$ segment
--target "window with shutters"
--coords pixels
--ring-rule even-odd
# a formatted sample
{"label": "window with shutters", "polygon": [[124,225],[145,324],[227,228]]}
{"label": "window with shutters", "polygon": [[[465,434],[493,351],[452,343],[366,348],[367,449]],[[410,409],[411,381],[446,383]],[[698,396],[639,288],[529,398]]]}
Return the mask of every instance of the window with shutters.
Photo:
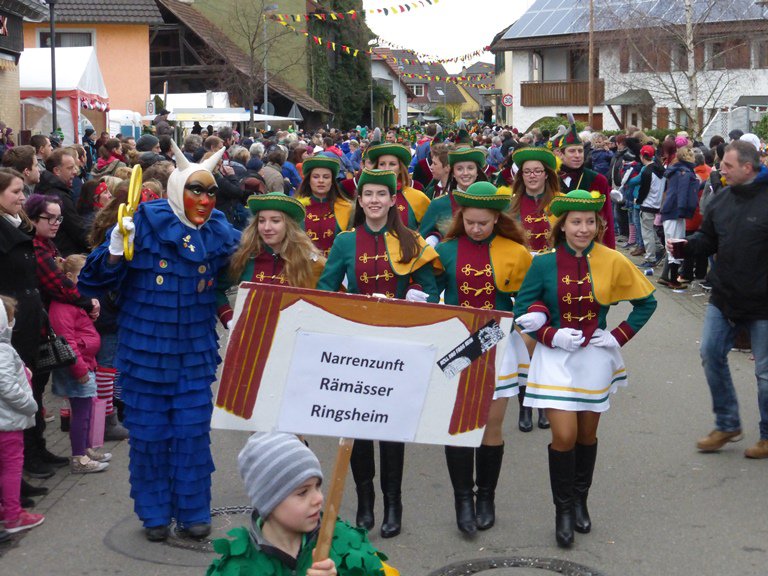
{"label": "window with shutters", "polygon": [[688,53],[685,45],[681,43],[677,43],[672,46],[670,55],[671,61],[671,67],[672,71],[688,71]]}
{"label": "window with shutters", "polygon": [[726,69],[727,54],[726,51],[727,47],[725,42],[712,42],[710,45],[710,68],[714,70],[722,70]]}
{"label": "window with shutters", "polygon": [[754,62],[754,67],[763,69],[768,68],[768,39],[763,39],[756,42],[756,46]]}
{"label": "window with shutters", "polygon": [[636,46],[632,46],[630,50],[630,59],[629,66],[631,72],[651,72],[654,56],[648,53]]}

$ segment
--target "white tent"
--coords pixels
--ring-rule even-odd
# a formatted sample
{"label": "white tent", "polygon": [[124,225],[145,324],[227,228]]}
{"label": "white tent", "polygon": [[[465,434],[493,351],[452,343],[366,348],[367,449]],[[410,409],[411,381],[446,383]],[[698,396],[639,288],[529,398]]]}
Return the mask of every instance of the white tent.
{"label": "white tent", "polygon": [[[57,121],[64,134],[64,143],[79,142],[80,136],[78,131],[80,113],[86,115],[97,130],[106,128],[106,113],[109,108],[109,98],[99,66],[94,47],[75,47],[73,48],[56,48]],[[20,91],[23,119],[23,128],[37,132],[48,133],[52,131],[51,120],[51,68],[49,48],[33,48],[23,50],[19,61]]]}

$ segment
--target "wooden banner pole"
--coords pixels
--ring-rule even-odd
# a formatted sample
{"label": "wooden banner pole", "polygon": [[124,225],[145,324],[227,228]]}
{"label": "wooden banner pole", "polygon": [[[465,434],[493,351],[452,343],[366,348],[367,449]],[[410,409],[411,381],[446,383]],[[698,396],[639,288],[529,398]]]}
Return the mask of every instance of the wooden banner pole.
{"label": "wooden banner pole", "polygon": [[354,440],[349,438],[340,438],[336,459],[324,509],[323,517],[316,547],[313,556],[314,561],[320,561],[328,558],[334,532],[335,524],[343,497],[345,482],[351,456]]}

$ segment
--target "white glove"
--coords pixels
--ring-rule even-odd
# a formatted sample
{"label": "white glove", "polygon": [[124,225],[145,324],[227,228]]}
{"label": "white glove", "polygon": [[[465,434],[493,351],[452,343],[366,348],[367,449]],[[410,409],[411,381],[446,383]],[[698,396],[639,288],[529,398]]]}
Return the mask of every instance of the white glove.
{"label": "white glove", "polygon": [[[124,252],[124,235],[121,231],[119,226],[115,226],[112,231],[110,238],[109,251],[110,254],[116,256],[123,256]],[[135,226],[131,217],[123,217],[123,228],[129,233],[129,242],[133,242],[135,235]]]}
{"label": "white glove", "polygon": [[547,322],[547,315],[542,312],[529,312],[514,319],[516,324],[521,327],[523,333],[533,332],[538,330]]}
{"label": "white glove", "polygon": [[415,288],[411,288],[406,292],[405,300],[409,302],[417,302],[426,303],[428,299],[429,294]]}
{"label": "white glove", "polygon": [[425,239],[425,242],[434,248],[440,242],[439,238],[435,235],[431,235]]}
{"label": "white glove", "polygon": [[610,348],[619,348],[620,344],[613,335],[608,331],[597,328],[593,334],[589,343],[594,346]]}
{"label": "white glove", "polygon": [[234,326],[234,319],[231,319],[227,321],[226,325],[226,329],[231,331],[231,330]]}
{"label": "white glove", "polygon": [[576,350],[584,343],[585,339],[581,330],[577,330],[570,328],[561,328],[556,331],[552,341],[553,347],[558,347],[570,352],[572,352]]}

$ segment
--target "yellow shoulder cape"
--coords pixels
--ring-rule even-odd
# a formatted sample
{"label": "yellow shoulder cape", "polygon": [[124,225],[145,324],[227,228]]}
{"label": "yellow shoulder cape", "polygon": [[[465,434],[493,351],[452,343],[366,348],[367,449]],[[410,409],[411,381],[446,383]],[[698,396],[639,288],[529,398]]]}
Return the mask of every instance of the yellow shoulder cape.
{"label": "yellow shoulder cape", "polygon": [[596,242],[587,257],[592,277],[593,291],[598,302],[603,305],[610,305],[622,301],[642,299],[652,294],[656,289],[633,263],[620,253]]}
{"label": "yellow shoulder cape", "polygon": [[430,203],[430,199],[422,192],[412,187],[404,187],[402,192],[411,208],[413,211],[417,221],[420,223]]}
{"label": "yellow shoulder cape", "polygon": [[386,247],[390,265],[395,273],[399,276],[405,276],[412,273],[428,263],[432,263],[435,269],[442,271],[442,265],[439,259],[438,254],[419,234],[417,237],[419,252],[417,256],[409,262],[403,263],[399,262],[401,253],[400,243],[397,237],[386,231],[385,236]]}
{"label": "yellow shoulder cape", "polygon": [[354,208],[353,204],[346,200],[338,197],[334,204],[334,214],[338,225],[341,231],[347,230],[353,215]]}
{"label": "yellow shoulder cape", "polygon": [[[338,197],[334,204],[334,215],[341,231],[346,231],[352,218],[354,208],[353,204],[346,200]],[[309,206],[311,202],[311,197],[307,196],[298,199],[305,207],[305,208]]]}
{"label": "yellow shoulder cape", "polygon": [[496,287],[502,292],[518,292],[532,261],[534,259],[526,247],[510,239],[497,236],[490,243],[490,256]]}

